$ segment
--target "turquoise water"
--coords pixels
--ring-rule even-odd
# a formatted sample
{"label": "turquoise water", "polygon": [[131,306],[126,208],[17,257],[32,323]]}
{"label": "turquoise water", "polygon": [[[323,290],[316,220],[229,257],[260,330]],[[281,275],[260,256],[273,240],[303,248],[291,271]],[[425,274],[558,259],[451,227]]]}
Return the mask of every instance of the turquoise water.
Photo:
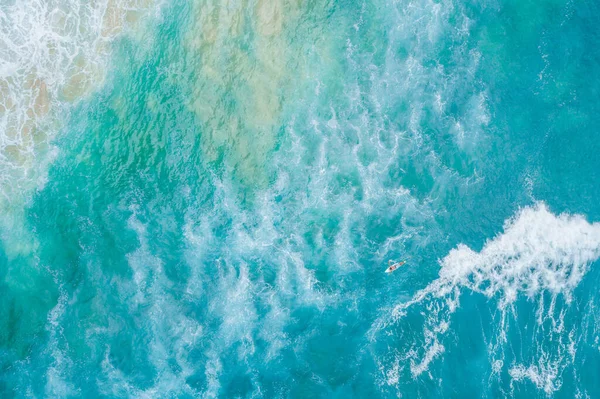
{"label": "turquoise water", "polygon": [[[521,398],[525,397],[600,397],[600,297],[598,293],[600,246],[599,122],[600,8],[595,2],[551,1],[475,1],[187,0],[39,4],[32,1],[0,3],[0,137],[0,238],[0,397],[210,398],[289,397]],[[390,275],[384,273],[388,260],[405,260],[408,264]]]}

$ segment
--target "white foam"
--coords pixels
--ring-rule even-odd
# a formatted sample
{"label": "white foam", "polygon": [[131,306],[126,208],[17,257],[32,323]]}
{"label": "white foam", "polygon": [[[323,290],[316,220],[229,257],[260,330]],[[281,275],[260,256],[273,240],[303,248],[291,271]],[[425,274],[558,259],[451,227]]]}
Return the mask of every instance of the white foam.
{"label": "white foam", "polygon": [[550,395],[561,387],[562,384],[559,378],[557,379],[560,369],[560,364],[557,362],[553,362],[548,359],[541,359],[540,364],[526,367],[520,364],[513,367],[508,371],[513,381],[518,382],[525,380],[531,381],[538,389],[542,389],[547,395]]}
{"label": "white foam", "polygon": [[[541,365],[529,367],[514,365],[509,372],[516,382],[527,378],[546,391],[554,391],[560,387],[560,381],[556,380],[557,370],[562,365],[563,351],[574,358],[576,349],[572,339],[573,331],[564,331],[564,316],[568,308],[556,309],[556,298],[560,295],[568,306],[572,293],[584,276],[590,264],[600,258],[600,223],[589,223],[582,215],[552,214],[543,202],[520,210],[516,215],[505,222],[504,232],[486,242],[481,251],[477,252],[463,244],[459,245],[440,261],[439,278],[415,294],[411,300],[396,306],[393,311],[394,321],[401,320],[411,307],[419,304],[427,308],[427,316],[424,321],[424,333],[423,340],[414,344],[410,358],[412,375],[417,376],[426,371],[430,362],[445,351],[440,339],[450,327],[451,317],[460,305],[461,292],[466,289],[496,299],[502,315],[496,344],[491,344],[490,349],[494,353],[507,339],[506,313],[520,296],[539,299],[537,325],[543,328],[543,323],[549,320],[551,329],[544,333],[554,335],[553,340],[559,343],[558,353],[546,353],[540,348],[540,355],[548,358],[546,363],[555,365],[550,370]],[[543,296],[550,293],[552,299],[548,305],[544,306]],[[495,368],[503,362],[499,359],[494,359]]]}
{"label": "white foam", "polygon": [[[258,355],[265,364],[277,359],[283,350],[291,345],[299,345],[301,338],[292,343],[286,331],[292,322],[291,309],[304,306],[322,308],[336,299],[317,289],[314,273],[306,267],[302,250],[306,244],[297,236],[300,232],[288,234],[299,221],[293,218],[283,219],[281,215],[282,209],[273,203],[274,194],[269,192],[262,193],[255,199],[257,206],[255,211],[244,208],[236,201],[231,182],[215,180],[216,191],[212,211],[202,212],[202,216],[196,218],[194,210],[190,210],[184,230],[188,246],[186,257],[192,275],[189,280],[188,292],[208,298],[207,318],[215,321],[217,327],[207,333],[212,335],[209,347],[206,351],[208,358],[204,366],[207,385],[203,394],[208,397],[217,397],[222,383],[220,374],[225,374],[232,347],[238,348],[233,355],[239,363],[251,363]],[[220,238],[215,238],[215,230],[222,228],[223,220],[229,220],[226,234]],[[253,381],[255,391],[260,391],[260,380]],[[258,354],[257,343],[265,346]],[[255,370],[247,370],[251,375]],[[218,255],[216,262],[214,250]]]}
{"label": "white foam", "polygon": [[543,291],[548,291],[554,294],[562,293],[568,297],[584,275],[590,262],[594,261],[600,257],[600,223],[590,224],[582,216],[564,214],[556,216],[549,211],[545,204],[539,203],[532,207],[525,208],[505,223],[504,233],[487,242],[479,254],[462,244],[451,251],[441,262],[440,278],[438,281],[440,293],[457,286],[462,286],[484,294],[489,297],[499,294],[503,305],[514,302],[520,292],[531,297]]}

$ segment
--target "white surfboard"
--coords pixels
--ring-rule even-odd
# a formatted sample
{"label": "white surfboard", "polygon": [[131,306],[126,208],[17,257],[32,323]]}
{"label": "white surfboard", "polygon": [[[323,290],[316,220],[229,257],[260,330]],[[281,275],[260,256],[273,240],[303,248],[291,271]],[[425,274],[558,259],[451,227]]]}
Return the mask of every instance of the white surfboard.
{"label": "white surfboard", "polygon": [[389,267],[385,270],[385,273],[390,273],[396,270],[400,267],[406,263],[406,261],[402,261],[400,262],[394,263],[391,261],[388,262]]}

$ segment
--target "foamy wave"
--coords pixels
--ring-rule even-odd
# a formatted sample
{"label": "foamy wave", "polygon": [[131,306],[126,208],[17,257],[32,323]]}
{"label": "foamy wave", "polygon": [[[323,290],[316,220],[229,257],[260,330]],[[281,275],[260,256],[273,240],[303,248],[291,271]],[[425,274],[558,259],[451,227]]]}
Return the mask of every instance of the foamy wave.
{"label": "foamy wave", "polygon": [[[566,214],[556,215],[550,212],[545,204],[538,203],[520,211],[505,223],[503,233],[486,242],[481,251],[477,252],[461,244],[440,261],[441,268],[439,278],[420,291],[408,302],[396,306],[393,312],[394,320],[399,321],[413,306],[420,305],[427,309],[424,324],[424,337],[412,345],[409,356],[413,378],[427,370],[429,363],[445,351],[440,339],[449,330],[452,315],[460,305],[461,292],[465,289],[496,299],[502,315],[498,337],[490,343],[489,350],[494,353],[506,342],[508,325],[506,313],[520,296],[539,298],[537,323],[544,332],[544,324],[548,319],[553,327],[545,334],[553,334],[561,347],[558,354],[544,353],[553,363],[555,368],[562,367],[563,345],[568,339],[563,320],[566,309],[556,310],[556,297],[561,296],[568,305],[572,293],[582,279],[590,264],[600,257],[600,223],[589,223],[583,216]],[[560,381],[554,381],[558,371],[514,365],[509,372],[514,381],[519,381],[527,378],[546,391],[551,392],[560,387]],[[546,307],[543,298],[544,293],[552,297],[551,303]],[[574,357],[575,347],[571,345],[568,352]],[[494,364],[503,364],[497,358]]]}
{"label": "foamy wave", "polygon": [[[233,357],[240,363],[259,357],[265,364],[274,361],[293,345],[301,345],[302,338],[292,343],[286,330],[294,323],[290,308],[301,307],[323,309],[336,299],[317,288],[314,273],[306,266],[302,251],[302,245],[293,237],[282,239],[283,235],[278,224],[281,220],[269,192],[255,200],[260,203],[258,215],[239,206],[229,183],[216,181],[217,188],[214,212],[203,213],[196,223],[196,212],[191,210],[185,228],[185,236],[188,246],[186,258],[191,272],[186,291],[191,295],[209,298],[205,320],[214,326],[205,339],[210,341],[204,368],[207,385],[202,395],[209,397],[218,397],[223,377],[231,370],[227,359]],[[220,243],[215,233],[224,220],[232,220],[225,242]],[[253,380],[254,387],[259,391],[261,383]],[[213,276],[207,280],[205,273]]]}
{"label": "foamy wave", "polygon": [[600,257],[600,224],[590,224],[580,215],[573,216],[565,214],[557,216],[551,213],[542,202],[533,207],[525,209],[505,224],[504,233],[487,242],[481,252],[477,253],[462,244],[448,254],[441,262],[440,281],[444,281],[440,287],[441,291],[459,285],[484,294],[490,297],[500,293],[502,304],[512,303],[520,292],[532,296],[544,290],[557,294],[561,293],[568,296],[581,280],[589,263]]}

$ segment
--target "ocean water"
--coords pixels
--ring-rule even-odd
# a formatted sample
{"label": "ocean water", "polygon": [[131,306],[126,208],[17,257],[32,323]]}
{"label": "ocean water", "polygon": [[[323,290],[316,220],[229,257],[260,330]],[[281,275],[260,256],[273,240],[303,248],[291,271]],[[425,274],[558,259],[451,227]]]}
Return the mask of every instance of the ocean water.
{"label": "ocean water", "polygon": [[[0,397],[61,398],[394,398],[600,398],[600,181],[600,45],[600,3],[586,0],[356,0],[0,0]],[[384,273],[388,261],[406,259],[406,265],[390,275]]]}

